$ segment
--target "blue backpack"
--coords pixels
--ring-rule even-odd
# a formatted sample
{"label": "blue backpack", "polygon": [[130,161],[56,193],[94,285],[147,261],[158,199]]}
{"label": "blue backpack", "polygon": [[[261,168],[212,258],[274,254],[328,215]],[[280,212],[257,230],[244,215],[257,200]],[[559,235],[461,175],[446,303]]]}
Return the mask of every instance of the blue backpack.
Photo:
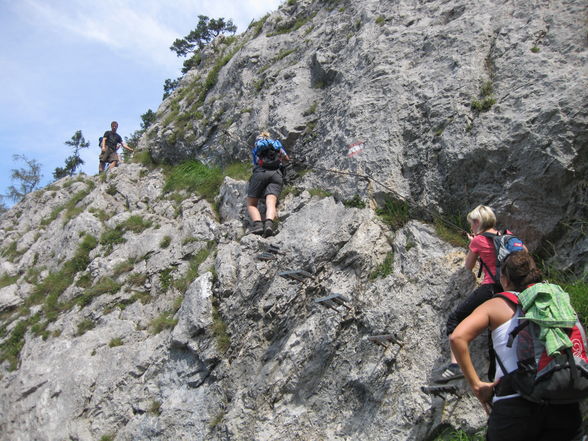
{"label": "blue backpack", "polygon": [[496,284],[500,284],[500,268],[502,264],[511,253],[525,250],[522,240],[512,234],[505,229],[501,233],[497,234],[486,232],[481,235],[492,240],[496,253],[496,272],[494,275],[492,272],[480,257],[480,272],[483,266],[484,266],[493,279]]}
{"label": "blue backpack", "polygon": [[280,153],[282,146],[280,142],[276,140],[266,139],[258,139],[255,144],[255,152],[258,158],[258,165],[265,169],[272,170],[276,170],[280,167],[281,163]]}

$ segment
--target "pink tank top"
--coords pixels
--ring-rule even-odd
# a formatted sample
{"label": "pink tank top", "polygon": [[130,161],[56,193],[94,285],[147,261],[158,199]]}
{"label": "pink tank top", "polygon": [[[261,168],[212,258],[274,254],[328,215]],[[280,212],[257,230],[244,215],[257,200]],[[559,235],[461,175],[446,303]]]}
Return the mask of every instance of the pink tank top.
{"label": "pink tank top", "polygon": [[[469,244],[469,249],[480,257],[484,261],[485,265],[489,267],[494,275],[496,272],[496,252],[493,243],[491,239],[481,235],[476,235]],[[487,271],[486,267],[483,267],[484,275],[483,284],[491,284],[495,283],[491,274]]]}

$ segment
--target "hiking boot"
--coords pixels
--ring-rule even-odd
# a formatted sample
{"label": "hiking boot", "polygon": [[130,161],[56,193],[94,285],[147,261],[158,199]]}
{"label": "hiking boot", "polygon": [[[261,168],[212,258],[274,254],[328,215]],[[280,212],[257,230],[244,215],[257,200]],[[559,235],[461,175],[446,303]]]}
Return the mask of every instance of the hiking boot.
{"label": "hiking boot", "polygon": [[251,234],[262,235],[264,232],[264,225],[262,221],[254,221],[250,231]]}
{"label": "hiking boot", "polygon": [[456,379],[463,378],[463,374],[458,364],[452,363],[447,366],[433,378],[433,383],[443,384]]}
{"label": "hiking boot", "polygon": [[273,220],[269,219],[264,220],[263,235],[265,238],[273,236],[275,233],[274,227]]}

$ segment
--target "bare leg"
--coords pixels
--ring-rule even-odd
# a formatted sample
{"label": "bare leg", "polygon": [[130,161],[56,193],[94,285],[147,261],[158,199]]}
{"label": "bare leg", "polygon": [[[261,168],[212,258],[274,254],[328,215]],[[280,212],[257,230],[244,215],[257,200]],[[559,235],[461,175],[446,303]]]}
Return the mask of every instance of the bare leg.
{"label": "bare leg", "polygon": [[253,222],[257,221],[261,221],[261,215],[258,208],[257,207],[259,199],[255,198],[247,197],[247,211],[249,216]]}
{"label": "bare leg", "polygon": [[266,213],[265,218],[268,219],[274,220],[276,217],[276,211],[277,199],[278,199],[277,195],[276,195],[271,194],[266,196]]}

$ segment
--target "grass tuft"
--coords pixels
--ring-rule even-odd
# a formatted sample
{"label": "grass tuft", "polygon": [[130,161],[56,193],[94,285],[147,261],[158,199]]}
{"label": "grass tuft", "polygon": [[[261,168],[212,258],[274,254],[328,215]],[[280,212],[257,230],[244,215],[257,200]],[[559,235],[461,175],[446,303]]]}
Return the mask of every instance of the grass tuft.
{"label": "grass tuft", "polygon": [[218,193],[223,180],[222,170],[217,167],[209,167],[198,161],[189,160],[173,168],[169,173],[163,191],[168,192],[184,190],[199,194],[212,204],[215,197]]}
{"label": "grass tuft", "polygon": [[410,208],[408,202],[389,196],[385,200],[383,206],[376,208],[376,214],[379,215],[382,221],[394,229],[398,229],[405,225],[410,220]]}

